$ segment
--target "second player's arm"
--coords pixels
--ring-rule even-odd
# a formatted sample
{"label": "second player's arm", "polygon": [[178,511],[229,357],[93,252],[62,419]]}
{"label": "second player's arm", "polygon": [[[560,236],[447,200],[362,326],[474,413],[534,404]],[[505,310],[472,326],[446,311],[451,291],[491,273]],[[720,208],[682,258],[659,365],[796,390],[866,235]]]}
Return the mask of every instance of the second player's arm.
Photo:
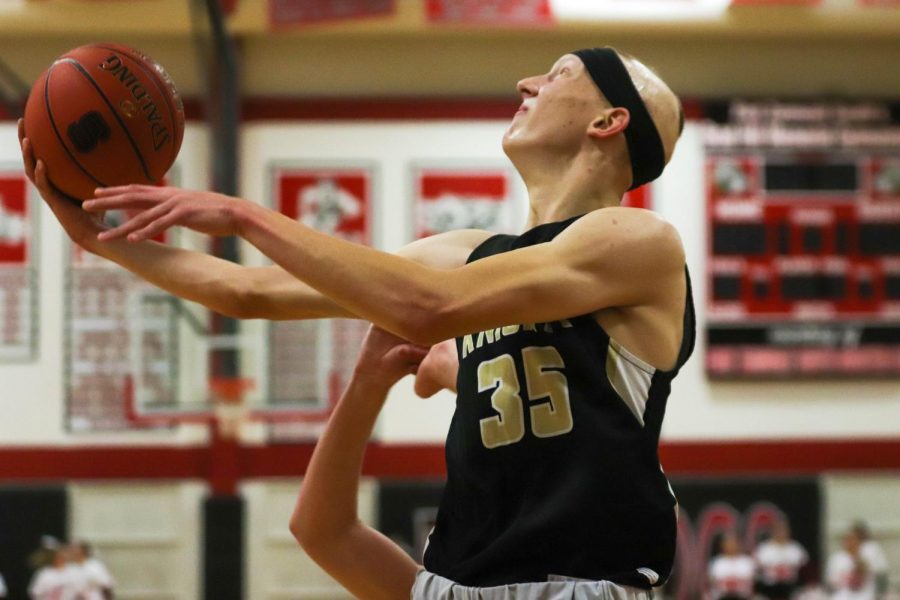
{"label": "second player's arm", "polygon": [[356,597],[362,600],[390,600],[408,598],[419,566],[394,542],[359,519],[357,503],[362,465],[368,440],[388,392],[394,383],[406,374],[415,372],[428,349],[411,345],[383,331],[373,328],[366,337],[352,377],[320,437],[303,480],[300,494],[290,522],[291,531],[310,557]]}

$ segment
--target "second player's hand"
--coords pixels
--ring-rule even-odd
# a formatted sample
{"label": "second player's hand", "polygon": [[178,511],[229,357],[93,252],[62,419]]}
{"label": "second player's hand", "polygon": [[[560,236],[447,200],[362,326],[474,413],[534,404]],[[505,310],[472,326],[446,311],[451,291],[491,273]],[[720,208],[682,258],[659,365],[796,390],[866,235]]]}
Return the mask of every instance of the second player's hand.
{"label": "second player's hand", "polygon": [[455,393],[457,375],[459,366],[455,338],[433,345],[417,370],[414,391],[420,398],[429,398],[442,389],[447,389]]}
{"label": "second player's hand", "polygon": [[91,213],[117,209],[128,211],[133,215],[119,226],[101,233],[96,237],[101,241],[124,238],[131,242],[152,239],[173,226],[183,226],[212,236],[226,236],[238,234],[238,213],[252,203],[242,199],[211,192],[185,190],[173,187],[161,187],[142,185],[129,185],[96,189],[96,197],[83,203],[83,208]]}
{"label": "second player's hand", "polygon": [[405,375],[416,373],[419,365],[428,353],[428,348],[410,343],[375,326],[371,326],[361,348],[354,374],[354,378],[370,386],[380,388],[385,391]]}

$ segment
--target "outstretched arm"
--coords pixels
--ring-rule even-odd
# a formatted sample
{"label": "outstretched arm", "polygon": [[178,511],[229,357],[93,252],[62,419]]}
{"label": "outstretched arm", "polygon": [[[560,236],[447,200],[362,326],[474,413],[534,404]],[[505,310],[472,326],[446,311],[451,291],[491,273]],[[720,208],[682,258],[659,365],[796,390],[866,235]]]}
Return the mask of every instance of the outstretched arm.
{"label": "outstretched arm", "polygon": [[274,212],[245,201],[235,205],[239,233],[280,266],[347,309],[406,339],[428,345],[453,337],[510,324],[554,321],[613,307],[659,306],[672,288],[683,281],[684,257],[680,241],[675,229],[650,212],[618,207],[594,211],[575,222],[551,241],[484,258],[446,272],[399,257],[349,243],[317,232]]}
{"label": "outstretched arm", "polygon": [[499,254],[447,271],[334,238],[249,201],[218,194],[141,186],[98,189],[98,198],[85,203],[85,209],[138,208],[144,211],[124,224],[99,236],[105,241],[125,237],[131,241],[149,239],[173,225],[182,225],[213,235],[241,235],[281,267],[352,313],[404,338],[429,345],[448,338],[509,324],[552,321],[615,307],[661,307],[671,299],[671,290],[683,284],[684,254],[677,231],[650,211],[616,207],[593,211],[573,224],[550,242]]}
{"label": "outstretched arm", "polygon": [[311,558],[355,596],[367,600],[408,598],[419,566],[396,543],[359,521],[357,510],[358,484],[366,445],[378,414],[392,385],[406,374],[414,373],[427,352],[426,348],[412,345],[373,326],[365,339],[353,377],[331,416],[324,432],[317,445],[307,471],[290,525],[291,532]]}

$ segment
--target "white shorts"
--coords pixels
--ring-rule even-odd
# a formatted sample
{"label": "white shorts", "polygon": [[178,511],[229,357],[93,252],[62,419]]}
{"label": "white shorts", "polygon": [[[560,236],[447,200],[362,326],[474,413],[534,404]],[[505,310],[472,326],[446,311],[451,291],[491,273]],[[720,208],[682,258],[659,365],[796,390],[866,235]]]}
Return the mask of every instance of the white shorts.
{"label": "white shorts", "polygon": [[547,582],[533,582],[480,588],[464,586],[422,569],[418,573],[410,596],[411,600],[651,600],[653,594],[650,590],[620,585],[607,581],[593,581],[551,576]]}

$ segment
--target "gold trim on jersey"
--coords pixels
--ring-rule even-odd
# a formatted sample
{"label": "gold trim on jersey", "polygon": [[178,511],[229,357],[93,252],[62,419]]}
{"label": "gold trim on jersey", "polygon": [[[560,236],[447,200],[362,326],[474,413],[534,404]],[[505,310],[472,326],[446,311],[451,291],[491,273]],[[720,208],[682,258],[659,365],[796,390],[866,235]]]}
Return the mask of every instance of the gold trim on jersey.
{"label": "gold trim on jersey", "polygon": [[494,343],[505,337],[509,337],[522,332],[533,332],[554,333],[556,329],[573,328],[572,323],[567,319],[562,319],[558,321],[543,323],[528,323],[517,325],[511,325],[490,329],[473,334],[466,334],[462,339],[462,347],[461,358],[464,359],[475,350]]}

